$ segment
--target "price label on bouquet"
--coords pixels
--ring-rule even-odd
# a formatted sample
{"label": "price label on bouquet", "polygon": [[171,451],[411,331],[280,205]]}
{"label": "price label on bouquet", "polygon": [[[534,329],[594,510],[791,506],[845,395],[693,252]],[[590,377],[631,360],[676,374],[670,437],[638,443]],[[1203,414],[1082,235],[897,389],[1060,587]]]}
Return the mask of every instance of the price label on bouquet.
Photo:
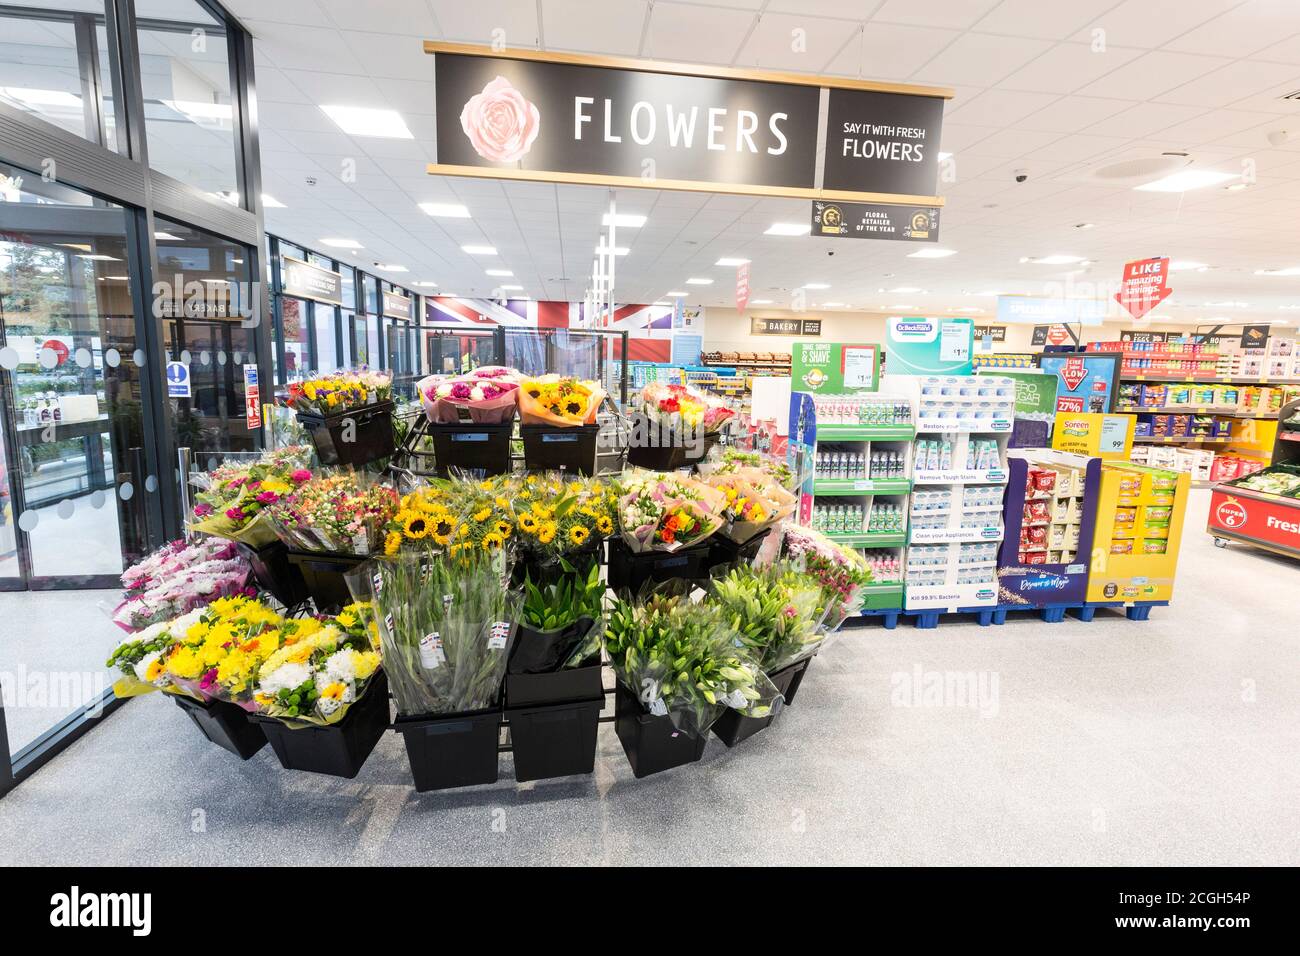
{"label": "price label on bouquet", "polygon": [[444,664],[446,659],[440,634],[434,632],[424,636],[419,643],[419,654],[422,667],[428,670],[434,670]]}
{"label": "price label on bouquet", "polygon": [[496,622],[491,627],[487,644],[490,650],[504,650],[506,646],[511,625],[507,622]]}

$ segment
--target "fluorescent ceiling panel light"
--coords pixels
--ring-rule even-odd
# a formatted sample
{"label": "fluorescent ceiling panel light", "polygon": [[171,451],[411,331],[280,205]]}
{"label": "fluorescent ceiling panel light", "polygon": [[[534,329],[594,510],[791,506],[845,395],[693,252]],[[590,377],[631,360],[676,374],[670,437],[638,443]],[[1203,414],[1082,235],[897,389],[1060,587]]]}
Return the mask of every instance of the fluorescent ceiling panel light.
{"label": "fluorescent ceiling panel light", "polygon": [[413,286],[427,288],[437,287],[438,283],[431,281],[424,280],[412,283]]}
{"label": "fluorescent ceiling panel light", "polygon": [[[613,247],[613,254],[616,256],[627,256],[629,252],[629,247]],[[611,247],[607,246],[602,247],[598,247],[594,250],[597,255],[610,252]]]}
{"label": "fluorescent ceiling panel light", "polygon": [[821,307],[828,308],[836,308],[841,307],[845,304],[841,302],[823,302]]}
{"label": "fluorescent ceiling panel light", "polygon": [[655,307],[667,307],[671,305],[671,303],[664,301],[658,301],[650,304]]}
{"label": "fluorescent ceiling panel light", "polygon": [[356,136],[407,139],[414,138],[401,115],[394,110],[336,105],[323,105],[319,107],[346,133]]}
{"label": "fluorescent ceiling panel light", "polygon": [[712,284],[714,280],[712,278],[696,277],[686,279],[686,284],[691,285],[707,285]]}
{"label": "fluorescent ceiling panel light", "polygon": [[773,300],[767,299],[755,299],[751,300],[751,304],[758,305],[768,305],[772,304]]}
{"label": "fluorescent ceiling panel light", "polygon": [[198,101],[161,100],[162,103],[177,112],[190,117],[203,119],[230,120],[233,114],[231,105]]}
{"label": "fluorescent ceiling panel light", "polygon": [[262,193],[260,197],[264,208],[286,208],[284,204],[268,194]]}
{"label": "fluorescent ceiling panel light", "polygon": [[516,284],[506,284],[499,287],[503,290],[522,290],[523,286]]}
{"label": "fluorescent ceiling panel light", "polygon": [[497,251],[495,247],[487,245],[464,245],[460,248],[467,254],[493,256],[497,255]]}
{"label": "fluorescent ceiling panel light", "polygon": [[1030,257],[1021,261],[1026,261],[1030,263],[1042,265],[1056,265],[1077,264],[1085,261],[1084,257],[1064,254],[1055,254],[1042,257]]}
{"label": "fluorescent ceiling panel light", "polygon": [[1219,184],[1239,178],[1239,174],[1219,172],[1211,170],[1184,170],[1132,188],[1138,191],[1165,192],[1183,192]]}
{"label": "fluorescent ceiling panel light", "polygon": [[934,259],[945,258],[956,254],[957,250],[944,249],[935,247],[926,247],[909,254],[907,257],[911,258],[928,259]]}
{"label": "fluorescent ceiling panel light", "polygon": [[364,248],[359,242],[350,239],[336,238],[325,238],[320,240],[321,244],[331,248],[352,249],[360,249]]}
{"label": "fluorescent ceiling panel light", "polygon": [[914,310],[916,306],[909,304],[894,304],[886,307],[886,308],[892,310]]}
{"label": "fluorescent ceiling panel light", "polygon": [[829,283],[815,282],[810,282],[804,284],[801,288],[813,290],[821,290],[830,288]]}
{"label": "fluorescent ceiling panel light", "polygon": [[1287,267],[1287,268],[1268,270],[1255,270],[1255,275],[1280,276],[1293,276],[1300,275],[1300,267]]}
{"label": "fluorescent ceiling panel light", "polygon": [[680,298],[684,297],[688,295],[688,293],[684,291],[671,291],[666,294],[670,297],[675,298]]}
{"label": "fluorescent ceiling panel light", "polygon": [[418,204],[420,209],[430,216],[449,218],[471,218],[470,213],[466,206],[461,204],[447,203],[423,202]]}
{"label": "fluorescent ceiling panel light", "polygon": [[82,109],[82,102],[79,96],[63,91],[43,89],[14,87],[1,87],[0,92],[10,98],[34,106],[57,106],[78,109]]}
{"label": "fluorescent ceiling panel light", "polygon": [[750,262],[750,260],[745,258],[731,257],[724,257],[717,260],[715,265],[723,267],[737,267]]}
{"label": "fluorescent ceiling panel light", "polygon": [[1208,265],[1199,262],[1183,260],[1175,260],[1170,263],[1169,267],[1170,271],[1207,271]]}
{"label": "fluorescent ceiling panel light", "polygon": [[644,225],[647,219],[645,215],[625,213],[619,213],[612,216],[610,213],[605,213],[602,218],[602,226],[608,227],[612,224],[617,228],[639,228]]}
{"label": "fluorescent ceiling panel light", "polygon": [[406,266],[398,264],[378,264],[374,267],[380,271],[385,271],[389,272],[402,273],[410,271]]}
{"label": "fluorescent ceiling panel light", "polygon": [[510,270],[502,269],[489,269],[484,271],[486,275],[494,277],[512,277],[514,273]]}
{"label": "fluorescent ceiling panel light", "polygon": [[768,227],[764,233],[765,235],[784,236],[799,236],[808,234],[811,229],[811,223],[791,223],[777,222]]}

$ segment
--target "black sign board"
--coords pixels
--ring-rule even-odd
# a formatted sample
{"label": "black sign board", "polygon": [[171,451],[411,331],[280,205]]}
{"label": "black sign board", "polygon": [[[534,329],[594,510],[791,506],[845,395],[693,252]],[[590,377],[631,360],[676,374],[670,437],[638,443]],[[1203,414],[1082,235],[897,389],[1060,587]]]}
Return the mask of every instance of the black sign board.
{"label": "black sign board", "polygon": [[1240,338],[1240,344],[1242,348],[1261,348],[1266,345],[1269,337],[1270,325],[1244,325]]}
{"label": "black sign board", "polygon": [[383,314],[388,317],[401,318],[405,319],[411,317],[411,302],[410,298],[399,293],[384,291],[383,296]]}
{"label": "black sign board", "polygon": [[987,336],[994,342],[1005,342],[1006,338],[1006,326],[1002,325],[974,325],[974,336],[977,340]]}
{"label": "black sign board", "polygon": [[342,278],[340,274],[288,256],[282,256],[282,290],[283,294],[336,305],[342,305]]}
{"label": "black sign board", "polygon": [[751,334],[762,335],[803,336],[807,337],[820,336],[822,328],[822,319],[779,319],[751,317]]}
{"label": "black sign board", "polygon": [[1042,346],[1047,344],[1049,331],[1054,327],[1048,325],[1035,325],[1032,331],[1031,340],[1031,346]]}
{"label": "black sign board", "polygon": [[823,189],[856,190],[919,196],[933,196],[937,182],[939,145],[944,105],[943,99],[918,97],[896,93],[831,88],[829,95]]}
{"label": "black sign board", "polygon": [[931,206],[913,206],[888,204],[812,201],[812,236],[894,240],[918,242],[937,242],[939,233],[939,208]]}
{"label": "black sign board", "polygon": [[[589,64],[577,57],[518,51],[500,51],[429,41],[424,48],[435,55],[436,162],[428,168],[432,174],[490,169],[497,177],[568,182],[576,181],[676,188],[735,187],[732,192],[807,194],[819,189],[932,197],[937,183],[937,151],[946,92],[919,88],[917,93],[830,88],[777,75],[682,68],[594,57]],[[819,167],[820,101],[824,93],[830,96],[825,158]]]}

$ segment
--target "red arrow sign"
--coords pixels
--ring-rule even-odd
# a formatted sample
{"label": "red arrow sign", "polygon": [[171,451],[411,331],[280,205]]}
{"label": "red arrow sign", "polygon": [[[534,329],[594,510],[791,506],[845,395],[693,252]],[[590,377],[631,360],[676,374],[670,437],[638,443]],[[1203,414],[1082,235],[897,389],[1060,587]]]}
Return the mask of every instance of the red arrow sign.
{"label": "red arrow sign", "polygon": [[1120,290],[1115,296],[1116,301],[1130,313],[1134,319],[1140,319],[1163,302],[1173,291],[1167,287],[1169,258],[1151,258],[1126,263]]}
{"label": "red arrow sign", "polygon": [[737,268],[736,279],[736,306],[738,312],[743,313],[748,305],[750,294],[750,263],[743,263]]}
{"label": "red arrow sign", "polygon": [[1078,357],[1071,357],[1066,360],[1059,373],[1061,378],[1065,383],[1069,391],[1075,391],[1086,377],[1087,373],[1083,359]]}

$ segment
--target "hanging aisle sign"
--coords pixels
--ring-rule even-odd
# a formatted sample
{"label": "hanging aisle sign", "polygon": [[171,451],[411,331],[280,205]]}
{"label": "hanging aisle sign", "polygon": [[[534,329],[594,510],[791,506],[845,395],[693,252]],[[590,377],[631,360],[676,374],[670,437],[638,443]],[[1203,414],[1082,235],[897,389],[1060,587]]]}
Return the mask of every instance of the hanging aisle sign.
{"label": "hanging aisle sign", "polygon": [[382,298],[384,315],[388,317],[407,319],[411,317],[411,302],[410,298],[399,293],[385,291]]}
{"label": "hanging aisle sign", "polygon": [[739,313],[743,313],[747,307],[750,297],[750,263],[743,263],[737,268],[736,281],[736,308]]}
{"label": "hanging aisle sign", "polygon": [[319,267],[313,264],[287,256],[282,256],[282,291],[284,295],[310,299],[315,301],[338,305],[342,305],[342,278],[339,273]]}
{"label": "hanging aisle sign", "polygon": [[820,78],[803,75],[514,49],[498,51],[482,46],[426,41],[424,50],[434,56],[437,161],[428,166],[428,173],[554,182],[935,205],[943,106],[950,89]]}
{"label": "hanging aisle sign", "polygon": [[1141,319],[1154,308],[1158,307],[1173,291],[1167,287],[1168,272],[1170,260],[1166,258],[1152,258],[1127,263],[1124,270],[1120,291],[1116,293],[1114,299],[1136,319]]}
{"label": "hanging aisle sign", "polygon": [[826,237],[889,240],[920,242],[937,242],[939,233],[939,207],[913,207],[876,203],[858,203],[813,201],[812,206],[812,235]]}

